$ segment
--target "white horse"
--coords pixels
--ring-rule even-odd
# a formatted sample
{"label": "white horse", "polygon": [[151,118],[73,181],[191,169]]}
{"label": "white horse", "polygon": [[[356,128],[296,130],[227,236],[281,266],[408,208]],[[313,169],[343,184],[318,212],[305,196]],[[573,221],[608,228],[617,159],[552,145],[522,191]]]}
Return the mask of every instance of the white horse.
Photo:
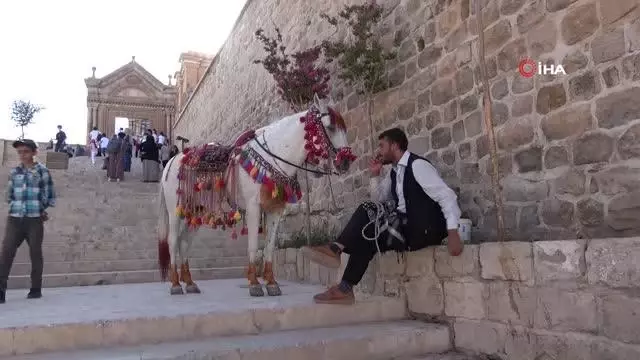
{"label": "white horse", "polygon": [[[340,114],[321,101],[316,96],[312,107],[306,111],[291,115],[255,131],[255,136],[235,147],[239,151],[248,151],[269,163],[271,170],[280,173],[281,178],[295,179],[297,170],[305,170],[302,166],[306,161],[317,165],[321,157],[329,161],[328,168],[335,168],[334,174],[344,174],[355,158],[352,154],[347,142],[346,126]],[[258,278],[256,264],[258,249],[258,238],[260,221],[264,212],[268,231],[264,259],[263,278],[266,283],[267,293],[271,296],[282,295],[273,272],[273,254],[278,228],[287,201],[277,198],[267,186],[255,180],[257,174],[250,172],[250,168],[243,167],[237,157],[232,157],[231,165],[227,169],[227,176],[233,180],[225,183],[223,191],[231,202],[235,200],[237,208],[244,211],[248,238],[248,248],[249,264],[247,270],[247,278],[249,282],[249,292],[251,296],[265,296]],[[188,227],[176,212],[179,184],[178,175],[184,154],[180,153],[171,159],[163,171],[160,189],[160,229],[159,260],[163,278],[169,273],[171,283],[170,294],[184,294],[180,281],[184,282],[186,293],[200,293],[199,289],[191,277],[188,260],[192,233],[188,232]]]}

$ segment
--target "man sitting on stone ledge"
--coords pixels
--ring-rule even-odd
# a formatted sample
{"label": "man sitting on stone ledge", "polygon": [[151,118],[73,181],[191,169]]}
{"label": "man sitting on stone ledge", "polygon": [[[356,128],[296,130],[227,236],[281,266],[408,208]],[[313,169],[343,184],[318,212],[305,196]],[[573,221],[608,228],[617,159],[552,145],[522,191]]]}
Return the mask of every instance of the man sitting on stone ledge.
{"label": "man sitting on stone ledge", "polygon": [[[376,252],[395,251],[399,252],[420,250],[426,247],[440,245],[444,239],[448,237],[448,248],[451,255],[456,256],[460,255],[463,247],[458,231],[458,224],[461,213],[455,192],[447,186],[434,167],[425,159],[408,151],[408,140],[406,134],[398,127],[380,133],[377,158],[370,163],[372,201],[365,202],[359,206],[335,242],[328,245],[303,248],[303,254],[312,261],[331,268],[338,268],[340,264],[340,256],[342,252],[350,255],[341,282],[322,293],[314,296],[315,303],[342,304],[353,304],[355,300],[352,288],[360,282]],[[382,165],[392,164],[392,171],[380,181]]]}

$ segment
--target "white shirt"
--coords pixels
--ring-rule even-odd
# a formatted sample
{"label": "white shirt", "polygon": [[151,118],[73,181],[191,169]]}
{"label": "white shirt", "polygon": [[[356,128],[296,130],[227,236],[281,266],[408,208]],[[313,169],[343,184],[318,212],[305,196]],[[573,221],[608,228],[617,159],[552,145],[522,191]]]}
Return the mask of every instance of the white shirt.
{"label": "white shirt", "polygon": [[90,140],[97,140],[97,138],[100,133],[98,130],[92,130],[89,134]]}
{"label": "white shirt", "polygon": [[109,139],[106,137],[102,137],[100,143],[101,148],[105,148],[107,147],[109,143]]}
{"label": "white shirt", "polygon": [[158,135],[157,139],[157,143],[161,145],[164,144],[165,138],[163,135]]}
{"label": "white shirt", "polygon": [[[416,180],[421,186],[426,194],[440,205],[446,221],[448,230],[457,230],[461,212],[457,202],[457,195],[443,180],[439,175],[437,170],[427,161],[420,159],[416,159],[412,164],[413,174]],[[403,190],[403,182],[405,170],[407,166],[410,152],[406,151],[398,162],[398,164],[393,166],[396,171],[396,192],[398,196],[397,210],[406,214],[406,205]],[[389,175],[385,175],[381,182],[379,177],[373,177],[370,181],[371,193],[374,201],[386,201],[392,199],[391,182],[390,171]]]}

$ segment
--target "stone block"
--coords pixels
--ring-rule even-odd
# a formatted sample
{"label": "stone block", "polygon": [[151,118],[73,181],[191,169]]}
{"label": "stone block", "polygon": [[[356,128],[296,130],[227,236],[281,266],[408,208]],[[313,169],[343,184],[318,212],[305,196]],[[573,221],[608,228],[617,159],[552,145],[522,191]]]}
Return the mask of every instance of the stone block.
{"label": "stone block", "polygon": [[507,333],[507,327],[501,324],[483,321],[460,319],[456,319],[453,326],[455,337],[455,345],[456,349],[463,350],[485,354],[498,354],[504,351],[505,340]]}
{"label": "stone block", "polygon": [[427,274],[427,275],[417,278],[411,280],[405,284],[409,312],[410,311],[414,313],[436,316],[442,315],[444,308],[444,293],[442,284],[438,278],[433,274]]}
{"label": "stone block", "polygon": [[542,147],[538,146],[533,146],[517,152],[514,156],[514,160],[520,173],[524,173],[542,170],[542,155],[543,151]]}
{"label": "stone block", "polygon": [[635,288],[640,287],[640,261],[640,238],[627,238],[615,239],[603,239],[591,240],[588,245],[586,253],[587,274],[588,282],[593,285],[599,284],[603,285],[607,285],[614,288]]}
{"label": "stone block", "polygon": [[598,71],[588,71],[570,78],[568,85],[568,89],[570,100],[573,102],[589,100],[601,92],[602,88],[600,81],[600,77]]}
{"label": "stone block", "polygon": [[416,251],[410,252],[406,254],[406,259],[407,264],[406,271],[406,276],[411,277],[415,277],[430,276],[435,274],[434,265],[434,247],[429,247]]}
{"label": "stone block", "polygon": [[[583,334],[568,332],[562,333],[536,330],[534,335],[537,346],[537,350],[533,359],[567,359],[584,360],[603,360],[607,357],[591,357],[594,336]],[[609,359],[623,359],[621,358],[613,357]]]}
{"label": "stone block", "polygon": [[575,212],[573,203],[560,199],[557,197],[553,197],[553,198],[545,200],[542,205],[542,219],[546,225],[565,228],[570,228],[574,221]]}
{"label": "stone block", "polygon": [[403,260],[400,258],[398,253],[394,252],[387,252],[380,254],[379,260],[380,258],[380,274],[384,277],[396,277],[401,276],[404,272],[405,265]]}
{"label": "stone block", "polygon": [[611,339],[623,342],[640,343],[640,314],[637,309],[640,309],[640,299],[630,297],[620,294],[604,294],[601,299],[601,328],[604,335]]}
{"label": "stone block", "polygon": [[485,50],[488,55],[494,52],[500,48],[508,41],[511,39],[512,30],[511,25],[508,19],[503,19],[498,22],[484,30],[484,37],[486,40],[485,46]]}
{"label": "stone block", "polygon": [[533,280],[532,255],[532,244],[523,242],[505,242],[503,243],[485,243],[480,245],[479,255],[482,272],[482,278],[487,279],[509,280],[529,282]]}
{"label": "stone block", "polygon": [[533,326],[536,306],[536,292],[534,288],[511,282],[496,281],[488,284],[488,296],[486,300],[487,315],[487,319],[495,321],[517,325],[521,325],[529,327]]}
{"label": "stone block", "polygon": [[302,256],[302,252],[298,250],[296,258],[296,269],[298,280],[304,280],[305,278],[305,265],[308,266],[309,260]]}
{"label": "stone block", "polygon": [[297,263],[297,259],[298,249],[294,248],[287,248],[285,252],[285,263],[288,264],[295,264]]}
{"label": "stone block", "polygon": [[469,319],[482,319],[486,318],[485,299],[487,296],[485,284],[477,281],[469,280],[464,280],[460,281],[444,281],[445,314],[448,316],[465,318]]}
{"label": "stone block", "polygon": [[565,165],[568,165],[569,162],[567,149],[562,146],[552,146],[547,149],[544,156],[544,160],[545,168],[550,169]]}
{"label": "stone block", "polygon": [[624,29],[620,28],[605,32],[593,39],[591,46],[592,56],[595,64],[597,64],[613,60],[621,56],[625,53],[625,44]]}
{"label": "stone block", "polygon": [[601,162],[608,162],[613,153],[614,143],[614,139],[605,133],[597,132],[590,132],[582,135],[573,143],[573,156],[575,165],[583,165]]}
{"label": "stone block", "polygon": [[574,135],[578,135],[584,133],[586,130],[591,129],[593,120],[589,104],[585,104],[581,105],[577,105],[560,111],[543,118],[541,125],[542,130],[546,137],[551,140],[559,140]]}
{"label": "stone block", "polygon": [[633,120],[640,118],[640,102],[634,100],[640,98],[640,87],[630,87],[632,88],[611,93],[596,100],[596,109],[595,113],[599,127],[609,129],[624,125]]}
{"label": "stone block", "polygon": [[562,20],[560,25],[562,37],[566,45],[572,45],[590,36],[597,31],[600,24],[597,15],[596,3],[586,3],[588,4],[581,5],[569,10]]}
{"label": "stone block", "polygon": [[535,277],[537,283],[543,283],[551,281],[566,280],[578,280],[583,276],[586,270],[585,259],[586,240],[563,240],[561,241],[542,241],[533,243]]}
{"label": "stone block", "polygon": [[562,83],[558,83],[560,84],[551,85],[540,88],[538,92],[536,104],[536,109],[538,113],[544,115],[565,105],[567,101],[567,96],[566,92]]}
{"label": "stone block", "polygon": [[640,148],[638,145],[638,140],[640,137],[640,124],[635,124],[627,129],[618,140],[617,147],[618,153],[622,159],[626,160],[634,158],[640,158]]}
{"label": "stone block", "polygon": [[570,331],[593,332],[597,331],[597,318],[596,299],[594,295],[590,293],[581,291],[569,291],[559,288],[540,288],[537,293],[538,301],[535,319],[535,328],[544,329],[549,329],[561,331]]}
{"label": "stone block", "polygon": [[572,74],[586,67],[589,62],[589,60],[583,52],[579,50],[576,50],[566,55],[562,61],[562,64],[567,74]]}
{"label": "stone block", "polygon": [[497,132],[496,137],[497,144],[501,150],[512,150],[523,145],[529,144],[534,139],[534,132],[533,127],[528,118],[511,121],[499,130]]}
{"label": "stone block", "polygon": [[613,2],[609,2],[600,0],[600,11],[603,24],[607,25],[619,22],[623,23],[623,22],[632,20],[640,17],[640,6],[636,0],[620,0]]}
{"label": "stone block", "polygon": [[468,276],[475,276],[479,274],[479,263],[478,258],[479,246],[475,245],[465,245],[462,253],[458,256],[451,256],[445,246],[436,247],[434,251],[435,267],[435,273],[442,278],[456,278]]}

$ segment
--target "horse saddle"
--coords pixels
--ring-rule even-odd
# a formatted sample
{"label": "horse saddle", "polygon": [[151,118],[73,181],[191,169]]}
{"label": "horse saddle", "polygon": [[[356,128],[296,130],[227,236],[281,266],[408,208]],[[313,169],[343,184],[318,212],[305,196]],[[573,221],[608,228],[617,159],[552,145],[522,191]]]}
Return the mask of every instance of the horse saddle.
{"label": "horse saddle", "polygon": [[217,143],[208,144],[201,148],[196,150],[197,162],[191,164],[193,170],[205,172],[221,172],[225,171],[231,157],[236,149],[243,146],[255,137],[255,130],[247,130],[240,135],[232,145],[225,145]]}

